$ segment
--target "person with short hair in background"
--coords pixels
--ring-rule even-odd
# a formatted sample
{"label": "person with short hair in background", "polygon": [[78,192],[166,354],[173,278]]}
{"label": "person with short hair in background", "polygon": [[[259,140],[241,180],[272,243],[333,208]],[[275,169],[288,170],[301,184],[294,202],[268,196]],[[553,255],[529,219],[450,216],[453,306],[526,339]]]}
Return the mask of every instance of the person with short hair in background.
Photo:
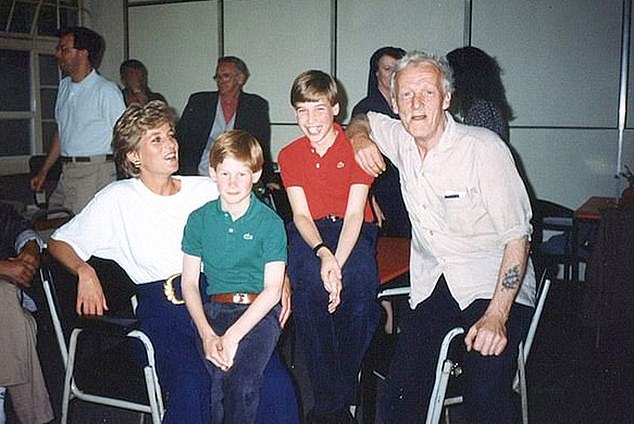
{"label": "person with short hair in background", "polygon": [[167,103],[163,95],[152,91],[148,85],[148,71],[146,67],[141,61],[134,59],[128,59],[121,63],[119,70],[121,82],[123,86],[122,92],[126,106],[132,103],[136,103],[142,106],[153,100],[159,100]]}
{"label": "person with short hair in background", "polygon": [[54,55],[62,72],[67,76],[60,81],[55,108],[55,116],[57,127],[49,152],[40,170],[30,181],[30,186],[33,191],[40,191],[50,170],[59,158],[63,164],[62,174],[56,188],[47,201],[51,207],[61,206],[77,213],[85,206],[97,191],[116,179],[116,172],[110,144],[114,124],[125,109],[125,106],[121,92],[115,83],[104,78],[97,72],[105,47],[105,43],[101,35],[86,27],[71,27],[60,31],[59,41]]}
{"label": "person with short hair in background", "polygon": [[208,91],[195,93],[190,96],[177,126],[177,137],[181,146],[181,173],[185,175],[208,175],[209,153],[214,142],[223,132],[235,129],[246,130],[258,140],[264,153],[264,165],[262,183],[271,189],[280,189],[274,173],[271,155],[271,134],[268,102],[258,95],[244,92],[243,88],[251,75],[244,60],[234,56],[225,56],[218,59],[214,76],[218,89],[212,92]]}

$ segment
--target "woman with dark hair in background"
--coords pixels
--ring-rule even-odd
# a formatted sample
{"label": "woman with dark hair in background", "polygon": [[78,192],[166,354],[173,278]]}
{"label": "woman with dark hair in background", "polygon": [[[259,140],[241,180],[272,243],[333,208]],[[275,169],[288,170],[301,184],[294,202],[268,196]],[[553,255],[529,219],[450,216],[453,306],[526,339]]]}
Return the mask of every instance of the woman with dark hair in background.
{"label": "woman with dark hair in background", "polygon": [[[398,170],[394,167],[388,159],[384,157],[386,164],[386,170],[375,181],[371,188],[372,200],[372,206],[381,229],[381,234],[391,236],[411,238],[411,226],[401,193]],[[391,108],[390,80],[394,64],[405,55],[405,51],[397,47],[386,46],[378,49],[371,55],[367,91],[367,96],[354,106],[352,116],[370,111],[385,114],[398,120],[398,115]]]}
{"label": "woman with dark hair in background", "polygon": [[497,133],[504,141],[509,142],[509,133],[508,122],[514,118],[512,110],[506,98],[504,87],[501,80],[501,70],[495,58],[490,56],[479,48],[469,46],[456,49],[447,54],[447,59],[453,70],[455,90],[451,102],[450,111],[465,124],[487,128]]}

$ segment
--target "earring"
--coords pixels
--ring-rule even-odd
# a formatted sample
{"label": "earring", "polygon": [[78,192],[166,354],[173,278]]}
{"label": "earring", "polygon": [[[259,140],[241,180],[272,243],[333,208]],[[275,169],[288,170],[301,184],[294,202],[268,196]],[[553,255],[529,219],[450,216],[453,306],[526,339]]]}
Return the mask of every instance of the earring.
{"label": "earring", "polygon": [[140,168],[141,164],[141,162],[139,161],[134,161],[133,164],[136,168]]}

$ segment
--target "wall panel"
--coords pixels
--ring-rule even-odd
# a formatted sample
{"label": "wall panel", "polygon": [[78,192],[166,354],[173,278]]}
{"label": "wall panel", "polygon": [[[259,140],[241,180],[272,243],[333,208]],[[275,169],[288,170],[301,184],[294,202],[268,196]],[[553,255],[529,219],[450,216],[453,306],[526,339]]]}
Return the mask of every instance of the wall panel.
{"label": "wall panel", "polygon": [[155,91],[161,92],[172,106],[180,113],[184,107],[188,97],[192,92],[215,89],[215,83],[212,78],[218,53],[217,0],[190,2],[159,5],[129,7],[129,50],[130,58],[137,58],[146,64],[150,76],[149,85]]}
{"label": "wall panel", "polygon": [[504,72],[504,80],[508,96],[517,116],[514,125],[532,126],[617,127],[617,108],[621,36],[622,0],[584,0],[570,1],[548,0],[473,0],[472,44],[497,57]]}
{"label": "wall panel", "polygon": [[590,196],[611,196],[617,194],[617,182],[614,177],[614,165],[618,146],[613,142],[617,135],[616,130],[581,130],[559,129],[513,129],[511,135],[512,145],[522,162],[527,178],[539,198],[548,199],[572,208],[578,207]]}
{"label": "wall panel", "polygon": [[252,75],[245,90],[262,95],[270,102],[272,122],[295,122],[289,100],[289,91],[294,78],[301,72],[308,69],[319,69],[329,72],[331,63],[330,52],[331,4],[330,0],[301,1],[293,0],[231,0],[225,2],[225,53],[242,57],[247,63]]}
{"label": "wall panel", "polygon": [[346,0],[338,2],[337,24],[337,75],[345,87],[348,97],[347,118],[356,103],[366,96],[370,57],[377,48],[388,45],[400,47],[406,50],[423,50],[439,54],[446,54],[450,49],[463,43],[464,0],[450,0],[441,2],[433,0],[397,0],[388,2],[377,0]]}

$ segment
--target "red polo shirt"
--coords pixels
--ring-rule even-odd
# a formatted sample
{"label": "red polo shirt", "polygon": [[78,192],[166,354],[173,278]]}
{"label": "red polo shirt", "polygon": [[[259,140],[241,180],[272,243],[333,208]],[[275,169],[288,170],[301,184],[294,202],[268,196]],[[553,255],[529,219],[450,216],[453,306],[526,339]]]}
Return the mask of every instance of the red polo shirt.
{"label": "red polo shirt", "polygon": [[[335,123],[337,134],[334,144],[320,157],[312,146],[308,138],[304,136],[295,140],[283,148],[280,152],[278,158],[282,179],[285,187],[299,186],[304,190],[312,217],[316,220],[328,215],[344,217],[348,201],[350,187],[354,184],[363,184],[369,186],[373,183],[373,177],[365,173],[357,164],[350,144],[341,126]],[[364,220],[371,223],[374,219],[368,200],[366,201]]]}

